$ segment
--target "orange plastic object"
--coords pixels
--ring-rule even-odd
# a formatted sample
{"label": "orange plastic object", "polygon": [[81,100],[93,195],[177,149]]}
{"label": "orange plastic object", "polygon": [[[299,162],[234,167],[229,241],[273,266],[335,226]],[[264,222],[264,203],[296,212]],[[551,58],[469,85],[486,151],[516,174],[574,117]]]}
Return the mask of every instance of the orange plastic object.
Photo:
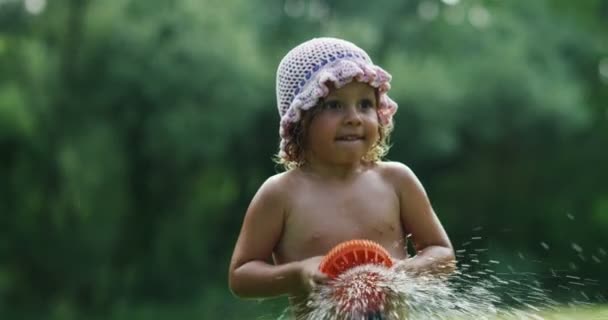
{"label": "orange plastic object", "polygon": [[393,264],[389,254],[381,245],[369,240],[350,240],[337,245],[332,249],[328,253],[321,262],[319,267],[320,271],[326,274],[331,278],[335,278],[345,271],[357,266],[367,264],[374,264],[383,266],[390,268]]}

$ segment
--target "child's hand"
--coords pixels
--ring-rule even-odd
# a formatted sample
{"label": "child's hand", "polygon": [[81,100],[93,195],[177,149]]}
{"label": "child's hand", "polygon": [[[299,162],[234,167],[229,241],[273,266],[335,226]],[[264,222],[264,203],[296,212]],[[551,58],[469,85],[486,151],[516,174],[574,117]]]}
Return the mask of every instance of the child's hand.
{"label": "child's hand", "polygon": [[327,282],[330,278],[319,270],[319,266],[324,256],[317,256],[301,261],[300,264],[300,284],[299,289],[300,293],[308,294],[318,285]]}
{"label": "child's hand", "polygon": [[408,274],[411,276],[449,276],[453,271],[455,267],[455,261],[451,260],[447,261],[448,262],[438,260],[433,257],[426,257],[417,256],[400,260],[398,259],[393,259],[394,263],[391,270]]}
{"label": "child's hand", "polygon": [[407,258],[405,259],[393,259],[394,262],[392,267],[391,268],[392,271],[400,273],[413,274],[413,275],[417,274],[419,270],[412,264],[411,258]]}

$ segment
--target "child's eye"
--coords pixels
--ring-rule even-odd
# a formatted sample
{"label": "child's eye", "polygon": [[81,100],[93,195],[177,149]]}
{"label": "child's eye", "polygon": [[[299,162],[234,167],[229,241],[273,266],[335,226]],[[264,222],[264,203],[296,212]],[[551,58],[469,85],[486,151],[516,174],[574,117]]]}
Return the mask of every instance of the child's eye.
{"label": "child's eye", "polygon": [[341,106],[339,102],[334,100],[335,101],[326,101],[323,106],[325,109],[336,110],[340,108]]}
{"label": "child's eye", "polygon": [[369,109],[374,108],[374,102],[368,99],[363,99],[360,104],[361,108],[364,109]]}

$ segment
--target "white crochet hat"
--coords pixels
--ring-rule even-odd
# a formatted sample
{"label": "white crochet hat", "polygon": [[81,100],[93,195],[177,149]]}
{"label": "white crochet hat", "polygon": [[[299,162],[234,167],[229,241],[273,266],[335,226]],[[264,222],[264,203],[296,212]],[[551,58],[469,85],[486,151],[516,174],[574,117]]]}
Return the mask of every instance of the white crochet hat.
{"label": "white crochet hat", "polygon": [[379,95],[378,108],[379,119],[382,124],[390,123],[398,105],[385,94],[390,88],[391,75],[381,68],[373,64],[366,52],[352,43],[344,40],[333,38],[316,38],[301,44],[294,48],[283,58],[278,67],[276,81],[276,89],[278,109],[281,119],[280,132],[281,140],[279,157],[286,157],[285,148],[288,141],[292,139],[290,132],[291,127],[300,120],[302,111],[307,110],[316,105],[319,99],[326,96],[329,92],[328,82],[332,83],[334,87],[339,88],[354,80],[367,83],[378,90]]}

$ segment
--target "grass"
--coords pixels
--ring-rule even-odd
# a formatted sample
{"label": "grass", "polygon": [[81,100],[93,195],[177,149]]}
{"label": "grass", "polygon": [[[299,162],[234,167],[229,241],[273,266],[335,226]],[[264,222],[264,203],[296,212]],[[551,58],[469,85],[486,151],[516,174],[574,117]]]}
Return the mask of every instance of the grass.
{"label": "grass", "polygon": [[577,308],[565,308],[555,312],[547,313],[541,313],[541,316],[547,320],[580,320],[602,320],[600,319],[607,320],[608,318],[608,306],[601,307]]}
{"label": "grass", "polygon": [[[583,307],[585,308],[580,307],[576,308],[572,307],[565,307],[555,311],[547,312],[540,312],[535,314],[527,313],[526,317],[510,316],[504,316],[495,318],[495,320],[517,320],[521,319],[530,320],[608,320],[608,305],[602,305],[604,306]],[[468,319],[453,319],[456,320],[470,320]]]}

